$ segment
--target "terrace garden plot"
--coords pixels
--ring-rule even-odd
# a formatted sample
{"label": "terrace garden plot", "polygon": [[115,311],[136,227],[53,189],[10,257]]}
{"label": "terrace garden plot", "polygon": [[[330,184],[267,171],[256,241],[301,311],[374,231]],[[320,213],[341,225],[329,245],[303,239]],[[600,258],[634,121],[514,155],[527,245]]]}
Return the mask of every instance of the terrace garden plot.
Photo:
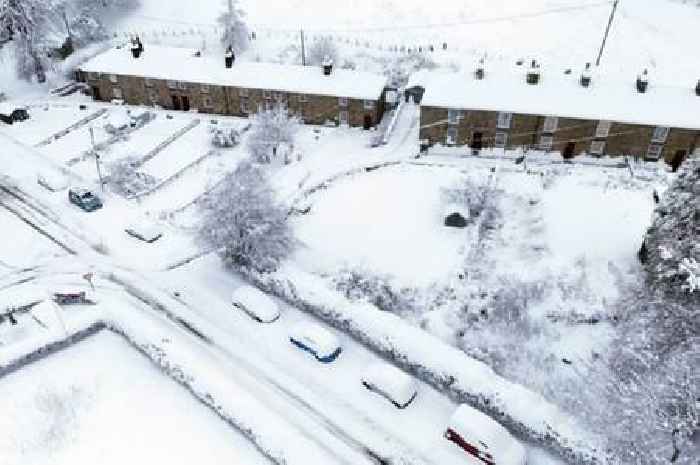
{"label": "terrace garden plot", "polygon": [[204,464],[235,463],[257,464],[268,463],[253,446],[161,372],[114,333],[104,331],[0,379],[0,430],[4,431],[0,439],[0,456],[4,463],[78,465],[94,463],[111,464],[135,463]]}

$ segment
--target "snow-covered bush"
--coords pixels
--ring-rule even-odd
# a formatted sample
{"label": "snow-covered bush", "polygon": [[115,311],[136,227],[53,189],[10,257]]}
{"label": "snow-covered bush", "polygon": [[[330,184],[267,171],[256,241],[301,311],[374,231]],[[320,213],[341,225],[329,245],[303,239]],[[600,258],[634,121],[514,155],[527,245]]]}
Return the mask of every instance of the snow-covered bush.
{"label": "snow-covered bush", "polygon": [[295,136],[301,125],[301,121],[299,117],[290,113],[284,104],[279,103],[270,109],[262,109],[252,117],[250,133],[248,140],[248,149],[254,159],[261,163],[270,163],[275,156],[283,154],[281,149],[286,146],[289,152],[294,144]]}
{"label": "snow-covered bush", "polygon": [[248,268],[261,272],[274,271],[281,260],[288,256],[292,249],[293,237],[291,230],[286,221],[287,210],[277,202],[262,167],[249,161],[243,161],[234,172],[228,175],[202,202],[203,217],[199,233],[202,240],[211,248],[219,251],[222,258],[229,265]]}
{"label": "snow-covered bush", "polygon": [[381,310],[391,312],[403,316],[410,314],[418,315],[421,311],[416,301],[418,290],[404,287],[398,288],[390,284],[389,278],[380,276],[366,270],[347,269],[342,271],[333,277],[336,289],[351,301],[364,300],[371,303]]}
{"label": "snow-covered bush", "polygon": [[339,62],[339,54],[336,46],[331,37],[322,36],[309,45],[306,55],[306,61],[307,65],[320,66],[326,59],[330,59],[335,63]]}
{"label": "snow-covered bush", "polygon": [[132,156],[120,159],[113,162],[108,165],[108,181],[112,191],[118,194],[126,196],[142,192],[155,185],[157,181],[153,176],[138,171],[138,158]]}
{"label": "snow-covered bush", "polygon": [[237,0],[226,0],[226,8],[219,16],[217,21],[223,32],[221,34],[221,42],[224,47],[231,47],[235,52],[239,53],[247,49],[249,45],[249,32],[248,27],[244,19],[245,13],[240,7]]}
{"label": "snow-covered bush", "polygon": [[214,128],[212,132],[212,142],[215,147],[222,148],[230,148],[235,146],[239,144],[240,137],[240,133],[236,128],[232,127],[221,127],[219,128]]}

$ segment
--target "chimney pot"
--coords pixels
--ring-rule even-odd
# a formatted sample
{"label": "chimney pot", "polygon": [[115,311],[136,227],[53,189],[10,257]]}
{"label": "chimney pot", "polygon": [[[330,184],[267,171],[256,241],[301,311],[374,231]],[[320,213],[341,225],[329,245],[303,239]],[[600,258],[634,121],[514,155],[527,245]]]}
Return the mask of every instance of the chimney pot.
{"label": "chimney pot", "polygon": [[644,69],[643,73],[642,73],[637,77],[636,86],[638,92],[641,93],[646,93],[646,92],[648,88],[648,70]]}
{"label": "chimney pot", "polygon": [[527,84],[532,85],[538,85],[540,78],[540,67],[538,63],[533,59],[531,63],[531,67],[527,70],[526,79]]}
{"label": "chimney pot", "polygon": [[333,60],[327,57],[326,57],[323,62],[322,67],[323,65],[323,74],[327,76],[328,76],[332,74],[333,66]]}
{"label": "chimney pot", "polygon": [[585,69],[583,71],[580,78],[580,83],[582,87],[589,87],[592,79],[590,68],[590,63],[586,63]]}

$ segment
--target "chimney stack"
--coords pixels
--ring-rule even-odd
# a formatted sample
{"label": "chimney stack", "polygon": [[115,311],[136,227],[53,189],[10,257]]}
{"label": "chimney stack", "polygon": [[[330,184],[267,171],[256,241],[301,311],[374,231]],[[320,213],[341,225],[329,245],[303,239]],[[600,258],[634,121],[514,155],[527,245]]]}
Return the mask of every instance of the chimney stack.
{"label": "chimney stack", "polygon": [[485,77],[485,59],[482,57],[479,61],[476,67],[475,72],[475,79],[479,80],[483,80]]}
{"label": "chimney stack", "polygon": [[131,39],[131,50],[132,56],[136,59],[140,57],[144,50],[143,44],[138,36],[135,36],[135,37]]}
{"label": "chimney stack", "polygon": [[226,51],[225,54],[225,67],[228,69],[232,68],[233,65],[235,61],[235,54],[231,46],[229,46]]}
{"label": "chimney stack", "polygon": [[700,80],[698,80],[698,81],[695,88],[695,92],[697,96],[700,96]]}
{"label": "chimney stack", "polygon": [[534,85],[538,85],[540,78],[540,65],[534,59],[531,61],[531,65],[527,72],[526,79],[527,84]]}
{"label": "chimney stack", "polygon": [[583,71],[580,78],[580,82],[581,86],[585,87],[589,87],[591,82],[592,77],[590,68],[591,64],[590,63],[586,63],[585,69]]}
{"label": "chimney stack", "polygon": [[323,65],[323,73],[325,76],[329,76],[332,74],[333,66],[333,61],[330,57],[326,57],[323,62],[322,67]]}
{"label": "chimney stack", "polygon": [[643,73],[642,73],[637,77],[636,86],[638,92],[640,93],[644,93],[647,91],[648,85],[648,70],[644,69]]}

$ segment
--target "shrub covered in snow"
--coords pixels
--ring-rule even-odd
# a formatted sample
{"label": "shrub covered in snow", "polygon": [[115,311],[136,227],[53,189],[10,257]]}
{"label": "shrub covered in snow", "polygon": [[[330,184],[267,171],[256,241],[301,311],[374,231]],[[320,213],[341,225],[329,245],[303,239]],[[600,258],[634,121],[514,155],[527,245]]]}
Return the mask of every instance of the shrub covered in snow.
{"label": "shrub covered in snow", "polygon": [[138,159],[132,156],[123,158],[115,161],[108,165],[108,182],[114,192],[126,196],[136,194],[142,192],[155,185],[157,181],[153,176],[138,171]]}
{"label": "shrub covered in snow", "polygon": [[255,160],[261,163],[269,163],[277,156],[282,156],[282,149],[286,147],[288,153],[294,145],[295,136],[301,125],[301,121],[298,116],[290,114],[286,106],[280,103],[276,105],[271,109],[263,109],[253,116],[248,141],[248,149]]}
{"label": "shrub covered in snow", "polygon": [[269,185],[267,177],[260,166],[249,161],[243,161],[234,172],[229,174],[202,202],[203,218],[199,233],[202,240],[211,248],[219,251],[224,261],[231,266],[250,268],[262,272],[276,269],[279,262],[289,254],[292,248],[292,233],[286,221],[287,210],[276,202],[274,194]]}
{"label": "shrub covered in snow", "polygon": [[335,63],[339,62],[339,55],[337,47],[330,37],[322,36],[310,44],[307,52],[306,61],[308,65],[320,66],[326,59],[330,59]]}

